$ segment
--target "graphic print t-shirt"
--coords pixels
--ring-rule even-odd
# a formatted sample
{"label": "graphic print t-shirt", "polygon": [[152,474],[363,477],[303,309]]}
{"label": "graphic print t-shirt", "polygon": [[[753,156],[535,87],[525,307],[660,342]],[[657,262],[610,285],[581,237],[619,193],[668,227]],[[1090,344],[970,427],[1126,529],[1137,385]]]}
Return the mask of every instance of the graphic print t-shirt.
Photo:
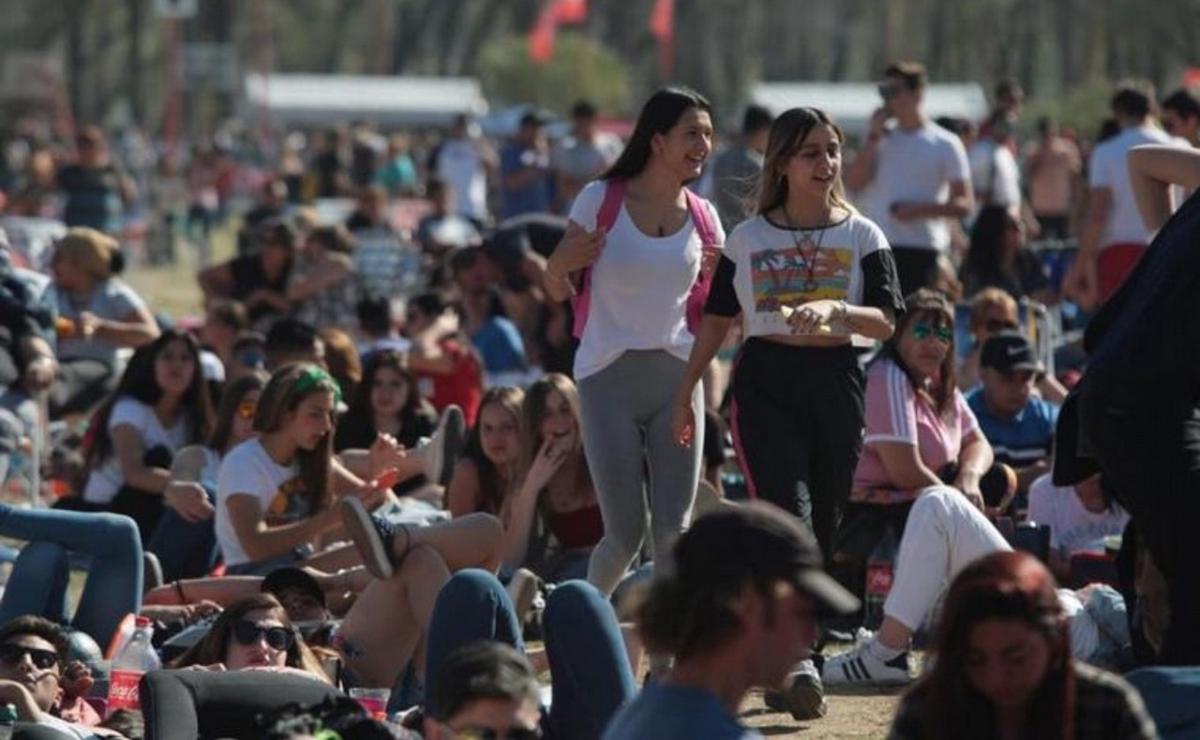
{"label": "graphic print t-shirt", "polygon": [[297,465],[280,465],[271,458],[257,439],[251,439],[241,444],[228,453],[222,462],[218,477],[215,531],[225,562],[229,566],[240,565],[251,562],[233,527],[227,508],[229,498],[236,495],[250,495],[259,502],[265,522],[272,526],[303,520],[313,513],[309,498],[305,496]]}

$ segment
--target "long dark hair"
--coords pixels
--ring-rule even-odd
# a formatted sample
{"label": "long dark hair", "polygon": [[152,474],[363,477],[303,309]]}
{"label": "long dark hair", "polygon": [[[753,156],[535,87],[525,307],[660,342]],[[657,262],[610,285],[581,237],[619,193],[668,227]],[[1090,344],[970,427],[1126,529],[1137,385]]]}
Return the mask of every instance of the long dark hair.
{"label": "long dark hair", "polygon": [[107,426],[114,406],[121,398],[131,398],[152,407],[161,399],[162,391],[156,379],[155,367],[158,356],[171,342],[180,341],[185,345],[193,364],[192,379],[182,398],[180,405],[188,431],[188,438],[185,444],[195,444],[208,439],[213,425],[213,412],[211,400],[201,367],[199,346],[195,338],[186,332],[175,329],[166,329],[152,342],[137,349],[128,362],[116,389],[98,409],[89,426],[85,457],[89,470],[102,463],[113,453],[112,440]]}
{"label": "long dark hair", "polygon": [[[822,125],[831,127],[839,144],[844,144],[845,136],[841,128],[823,111],[816,108],[802,107],[787,110],[775,119],[771,126],[764,156],[764,163],[758,186],[757,213],[763,215],[787,202],[788,190],[786,169],[793,155],[798,152],[812,131],[818,126]],[[854,210],[845,196],[840,175],[834,182],[829,198],[830,204],[853,214]]]}
{"label": "long dark hair", "polygon": [[365,440],[368,446],[378,432],[375,427],[373,410],[371,406],[371,394],[378,373],[384,369],[391,369],[402,377],[408,388],[408,392],[400,412],[401,430],[413,429],[419,413],[432,411],[421,397],[416,379],[409,369],[404,355],[394,350],[377,350],[369,355],[363,369],[361,382],[338,426],[335,441],[335,449],[339,450],[362,445]]}
{"label": "long dark hair", "polygon": [[464,451],[464,456],[475,464],[478,474],[480,494],[479,511],[499,515],[516,471],[508,471],[507,475],[501,472],[484,452],[481,435],[482,417],[483,410],[490,405],[497,405],[510,414],[520,430],[524,392],[519,388],[503,386],[489,389],[482,396],[476,417],[476,422],[469,435]]}
{"label": "long dark hair", "polygon": [[[328,392],[337,397],[340,393],[336,381],[318,366],[307,363],[287,364],[275,372],[261,394],[254,420],[254,429],[262,435],[282,430],[287,414],[296,410],[305,398],[316,393]],[[331,491],[330,474],[333,451],[333,433],[331,429],[311,451],[301,448],[297,449],[296,459],[303,490],[302,495],[310,500],[312,514],[328,506]]]}
{"label": "long dark hair", "polygon": [[965,568],[954,580],[947,593],[936,638],[934,667],[913,689],[925,714],[921,719],[927,738],[943,739],[993,736],[996,715],[992,704],[971,685],[965,671],[971,629],[985,620],[1014,620],[1039,633],[1049,642],[1051,656],[1046,675],[1027,708],[1024,736],[1050,740],[1074,738],[1075,675],[1069,645],[1068,628],[1051,574],[1035,557],[1021,551],[1004,551],[985,556]]}
{"label": "long dark hair", "polygon": [[221,612],[207,633],[173,662],[170,668],[182,668],[195,665],[203,666],[224,663],[233,634],[233,625],[251,612],[268,610],[294,635],[293,643],[287,652],[285,663],[289,667],[301,669],[313,674],[315,678],[329,683],[329,678],[311,649],[307,646],[282,605],[275,596],[269,593],[258,593],[240,599]]}
{"label": "long dark hair", "polygon": [[656,134],[664,134],[674,127],[688,110],[697,108],[712,115],[711,105],[707,99],[696,91],[683,87],[668,87],[656,91],[646,102],[640,112],[633,132],[620,156],[602,177],[602,179],[629,179],[637,176],[645,169],[652,153],[652,140]]}
{"label": "long dark hair", "polygon": [[1006,232],[1012,222],[1013,217],[1005,207],[990,205],[981,209],[971,229],[969,246],[961,271],[964,276],[973,279],[977,286],[1000,285],[1006,286],[1017,283],[1010,278],[1004,259]]}
{"label": "long dark hair", "polygon": [[899,348],[900,342],[909,326],[921,320],[930,321],[935,328],[946,327],[951,330],[951,338],[946,355],[939,369],[939,382],[928,391],[934,402],[934,406],[939,415],[946,413],[953,403],[957,387],[954,364],[956,355],[953,330],[955,326],[954,308],[944,294],[931,289],[924,288],[916,290],[905,299],[906,310],[897,320],[895,331],[885,343],[879,355],[879,359],[888,359],[894,362],[904,371],[915,391],[926,392],[921,380],[904,360]]}
{"label": "long dark hair", "polygon": [[216,422],[208,446],[222,456],[232,436],[234,417],[244,397],[250,392],[263,390],[268,380],[267,373],[260,371],[252,371],[227,384],[223,390],[216,414]]}

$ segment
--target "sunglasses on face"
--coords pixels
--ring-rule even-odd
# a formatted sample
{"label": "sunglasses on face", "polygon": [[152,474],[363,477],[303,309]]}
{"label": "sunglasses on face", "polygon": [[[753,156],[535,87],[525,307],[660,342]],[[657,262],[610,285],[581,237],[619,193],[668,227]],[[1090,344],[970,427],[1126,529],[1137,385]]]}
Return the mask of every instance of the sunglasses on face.
{"label": "sunglasses on face", "polygon": [[247,620],[240,620],[233,623],[233,634],[237,642],[242,645],[252,645],[257,643],[265,637],[266,643],[270,648],[280,651],[285,651],[290,649],[294,643],[295,637],[294,632],[283,626],[262,627]]}
{"label": "sunglasses on face", "polygon": [[920,341],[933,337],[942,342],[948,344],[952,341],[953,335],[953,330],[947,326],[935,326],[925,323],[918,323],[913,326],[912,331],[914,338]]}
{"label": "sunglasses on face", "polygon": [[492,728],[486,728],[470,727],[456,730],[447,726],[445,728],[455,740],[540,740],[543,736],[540,729],[511,728],[504,732],[498,732]]}
{"label": "sunglasses on face", "polygon": [[239,404],[236,410],[237,416],[244,420],[249,420],[254,417],[256,410],[256,402],[246,401]]}
{"label": "sunglasses on face", "polygon": [[0,645],[0,660],[5,664],[12,666],[19,664],[25,655],[29,655],[31,661],[35,667],[41,670],[49,669],[58,662],[58,654],[53,651],[34,648],[16,644],[9,643]]}

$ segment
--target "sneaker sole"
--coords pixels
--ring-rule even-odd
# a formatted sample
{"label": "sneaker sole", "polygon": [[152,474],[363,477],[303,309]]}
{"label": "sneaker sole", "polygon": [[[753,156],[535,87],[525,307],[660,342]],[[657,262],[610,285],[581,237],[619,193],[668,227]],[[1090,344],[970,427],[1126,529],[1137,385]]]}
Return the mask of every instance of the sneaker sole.
{"label": "sneaker sole", "polygon": [[451,405],[445,409],[442,420],[443,424],[442,453],[441,469],[438,484],[444,487],[448,486],[452,478],[457,461],[466,442],[466,427],[465,418],[461,409],[457,406]]}
{"label": "sneaker sole", "polygon": [[779,702],[786,711],[797,721],[817,719],[826,715],[828,708],[820,679],[808,674],[796,675],[789,689],[779,694]]}
{"label": "sneaker sole", "polygon": [[339,504],[342,524],[356,545],[367,569],[375,578],[382,580],[390,579],[394,574],[394,568],[384,543],[377,534],[369,513],[357,498],[344,498]]}

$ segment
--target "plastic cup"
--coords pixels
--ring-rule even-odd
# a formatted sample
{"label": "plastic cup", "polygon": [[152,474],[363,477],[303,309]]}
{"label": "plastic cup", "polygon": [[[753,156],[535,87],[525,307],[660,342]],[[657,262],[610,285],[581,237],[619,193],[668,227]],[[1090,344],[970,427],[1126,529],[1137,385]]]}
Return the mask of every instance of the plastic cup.
{"label": "plastic cup", "polygon": [[388,700],[390,696],[390,689],[382,688],[350,688],[349,693],[350,697],[356,700],[373,719],[386,719],[386,709]]}

